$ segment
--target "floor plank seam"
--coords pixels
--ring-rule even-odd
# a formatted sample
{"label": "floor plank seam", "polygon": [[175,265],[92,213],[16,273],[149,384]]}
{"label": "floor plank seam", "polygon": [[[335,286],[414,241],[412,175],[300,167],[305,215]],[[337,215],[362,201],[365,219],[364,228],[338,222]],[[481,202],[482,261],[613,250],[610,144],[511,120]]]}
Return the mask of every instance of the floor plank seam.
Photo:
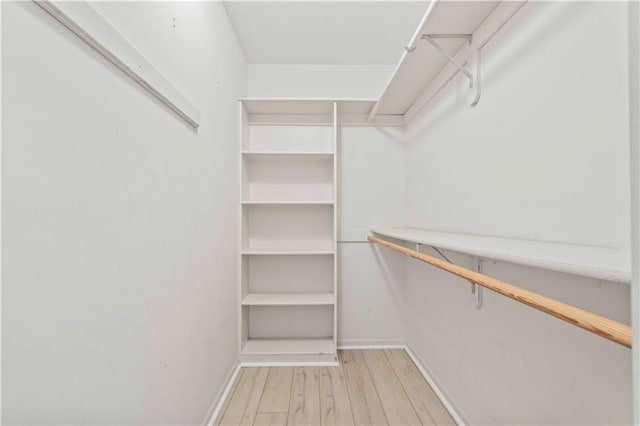
{"label": "floor plank seam", "polygon": [[382,414],[384,415],[385,419],[387,425],[391,425],[390,424],[387,413],[385,412],[384,407],[381,400],[379,392],[376,386],[370,371],[369,366],[364,356],[364,354],[362,350],[356,350],[359,351],[362,355],[362,359],[364,362],[364,366],[363,366],[366,370],[366,374],[368,375],[373,386],[374,391],[375,391],[378,402],[380,405],[382,409]]}
{"label": "floor plank seam", "polygon": [[[387,350],[384,350],[385,357],[386,357],[395,375],[410,403],[413,408],[416,415],[424,426],[424,423],[420,417],[417,409],[409,396],[409,393],[405,386],[403,382],[400,378],[396,370],[396,366],[387,354]],[[437,425],[437,423],[433,417],[432,413],[428,409],[428,407],[424,407],[433,425]],[[404,348],[402,351],[405,352]]]}
{"label": "floor plank seam", "polygon": [[[258,408],[256,414],[257,417],[257,413],[261,412],[260,409],[265,392],[264,393],[264,389],[265,391],[264,386],[258,402]],[[269,378],[271,374],[272,370],[273,369],[269,367],[269,369],[267,373],[267,377],[265,381],[265,388],[267,383],[269,382]],[[255,423],[255,419],[254,417],[254,422],[251,424]]]}
{"label": "floor plank seam", "polygon": [[345,386],[347,389],[347,398],[349,402],[349,406],[351,409],[352,424],[355,425],[355,417],[353,413],[353,406],[351,400],[351,396],[349,392],[348,386],[348,382],[346,379],[347,372],[346,371],[343,367],[339,367],[341,368],[343,373],[343,377],[345,378]]}

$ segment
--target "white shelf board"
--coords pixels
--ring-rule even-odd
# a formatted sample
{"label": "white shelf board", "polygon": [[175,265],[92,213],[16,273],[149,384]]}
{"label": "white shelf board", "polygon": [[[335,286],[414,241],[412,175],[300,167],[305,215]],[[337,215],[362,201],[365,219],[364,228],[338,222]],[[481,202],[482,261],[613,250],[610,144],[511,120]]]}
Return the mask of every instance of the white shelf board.
{"label": "white shelf board", "polygon": [[277,354],[298,355],[331,354],[335,354],[334,342],[332,338],[300,339],[253,339],[249,338],[242,350],[242,355],[273,355]]}
{"label": "white shelf board", "polygon": [[300,205],[334,205],[334,201],[330,201],[310,200],[309,201],[303,200],[300,201],[292,200],[260,201],[252,201],[242,201],[243,205]]}
{"label": "white shelf board", "polygon": [[[434,6],[424,25],[416,30],[418,37],[414,45],[416,49],[409,53],[404,53],[384,91],[379,101],[379,108],[377,113],[381,115],[404,115],[418,97],[422,94],[436,77],[448,64],[448,60],[425,40],[421,40],[419,36],[423,34],[474,34],[501,1],[439,1]],[[453,56],[467,41],[460,39],[439,39],[438,42]]]}
{"label": "white shelf board", "polygon": [[310,152],[300,151],[242,151],[242,155],[246,157],[266,157],[271,158],[279,156],[292,157],[317,157],[327,159],[331,159],[335,153],[329,152],[316,152],[308,151]]}
{"label": "white shelf board", "polygon": [[333,255],[335,251],[328,249],[297,249],[293,250],[281,249],[243,249],[242,252],[243,255]]}
{"label": "white shelf board", "polygon": [[341,114],[368,114],[376,103],[376,99],[308,99],[286,98],[242,98],[245,109],[248,114],[325,114],[329,115],[333,114],[333,103],[338,102],[338,112]]}
{"label": "white shelf board", "polygon": [[335,296],[331,293],[296,294],[288,293],[282,293],[278,294],[274,293],[251,293],[246,295],[242,301],[242,305],[247,306],[276,306],[299,305],[335,305]]}
{"label": "white shelf board", "polygon": [[483,236],[431,231],[405,227],[401,228],[377,228],[371,230],[376,234],[405,241],[424,244],[475,256],[576,275],[616,282],[630,283],[631,279],[630,254],[623,250],[590,246]]}

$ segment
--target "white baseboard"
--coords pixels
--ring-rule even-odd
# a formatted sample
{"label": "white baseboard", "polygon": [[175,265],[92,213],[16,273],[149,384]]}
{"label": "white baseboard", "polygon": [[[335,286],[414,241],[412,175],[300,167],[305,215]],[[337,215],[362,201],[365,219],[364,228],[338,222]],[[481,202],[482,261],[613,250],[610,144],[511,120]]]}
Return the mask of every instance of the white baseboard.
{"label": "white baseboard", "polygon": [[405,341],[401,340],[391,339],[366,340],[356,339],[347,339],[338,341],[337,349],[343,349],[347,350],[352,349],[378,349],[405,348]]}
{"label": "white baseboard", "polygon": [[240,371],[241,367],[239,360],[236,360],[227,375],[224,388],[216,397],[211,404],[201,424],[208,426],[212,426],[221,410],[224,403],[227,398]]}
{"label": "white baseboard", "polygon": [[316,366],[339,366],[339,362],[335,362],[330,362],[244,362],[240,363],[240,367],[293,367]]}
{"label": "white baseboard", "polygon": [[429,373],[422,362],[413,351],[410,345],[406,344],[404,348],[407,353],[414,363],[422,375],[428,383],[458,426],[464,426],[466,423],[450,402]]}

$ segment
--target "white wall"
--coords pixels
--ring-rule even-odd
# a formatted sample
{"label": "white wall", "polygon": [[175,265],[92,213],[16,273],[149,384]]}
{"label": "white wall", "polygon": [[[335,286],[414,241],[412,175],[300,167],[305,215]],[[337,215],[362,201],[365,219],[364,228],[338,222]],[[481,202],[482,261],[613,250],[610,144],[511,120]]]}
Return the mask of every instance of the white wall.
{"label": "white wall", "polygon": [[238,201],[236,182],[236,99],[245,94],[246,65],[222,5],[214,2],[99,3],[94,6],[200,109],[203,124],[194,131],[32,2],[2,3],[2,17],[3,267],[3,395],[3,424],[200,424],[237,359],[236,336],[236,221]]}
{"label": "white wall", "polygon": [[[407,129],[407,225],[423,228],[477,234],[623,248],[629,249],[629,165],[627,4],[620,2],[530,2],[483,51],[483,97],[475,109],[466,104],[463,78],[456,79]],[[471,424],[627,424],[631,422],[631,351],[487,291],[483,308],[476,311],[468,283],[407,258],[406,287],[408,341],[461,414]],[[503,263],[486,262],[484,273],[627,323],[630,319],[629,286],[577,277]],[[471,259],[457,255],[457,261],[470,266]]]}
{"label": "white wall", "polygon": [[394,253],[385,257],[378,256],[378,249],[365,241],[372,227],[403,223],[405,198],[404,187],[405,176],[404,161],[404,149],[401,143],[401,131],[397,128],[341,127],[339,131],[339,216],[338,220],[339,246],[338,268],[339,302],[338,337],[340,345],[379,344],[396,344],[405,342],[404,326],[402,311],[404,287],[404,262],[402,255]]}
{"label": "white wall", "polygon": [[395,66],[317,65],[284,65],[250,64],[248,68],[248,96],[255,98],[328,98],[377,99],[381,94]]}

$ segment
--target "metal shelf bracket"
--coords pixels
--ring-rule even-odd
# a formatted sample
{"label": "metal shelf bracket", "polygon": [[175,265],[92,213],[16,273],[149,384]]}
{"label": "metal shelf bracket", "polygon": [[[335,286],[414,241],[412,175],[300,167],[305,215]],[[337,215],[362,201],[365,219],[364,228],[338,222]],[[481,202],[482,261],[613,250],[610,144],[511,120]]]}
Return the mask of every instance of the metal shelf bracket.
{"label": "metal shelf bracket", "polygon": [[[471,285],[471,293],[476,295],[477,299],[476,304],[476,309],[480,309],[483,304],[483,286],[477,286],[475,282],[468,280]],[[455,265],[455,263],[448,258],[441,250],[434,246],[429,246],[443,259],[447,262]],[[478,273],[483,273],[483,259],[479,258],[476,261],[476,268]],[[416,243],[416,247],[415,251],[419,253],[422,245],[421,243]]]}
{"label": "metal shelf bracket", "polygon": [[[459,64],[452,55],[447,52],[435,39],[466,39],[470,45],[472,40],[472,35],[468,34],[423,34],[420,38],[427,41],[432,45],[467,77],[469,82],[469,90],[468,101],[471,106],[476,106],[479,101],[481,93],[480,69],[481,59],[480,49],[476,49],[470,58],[463,64]],[[473,72],[467,70],[463,65],[471,65]]]}

